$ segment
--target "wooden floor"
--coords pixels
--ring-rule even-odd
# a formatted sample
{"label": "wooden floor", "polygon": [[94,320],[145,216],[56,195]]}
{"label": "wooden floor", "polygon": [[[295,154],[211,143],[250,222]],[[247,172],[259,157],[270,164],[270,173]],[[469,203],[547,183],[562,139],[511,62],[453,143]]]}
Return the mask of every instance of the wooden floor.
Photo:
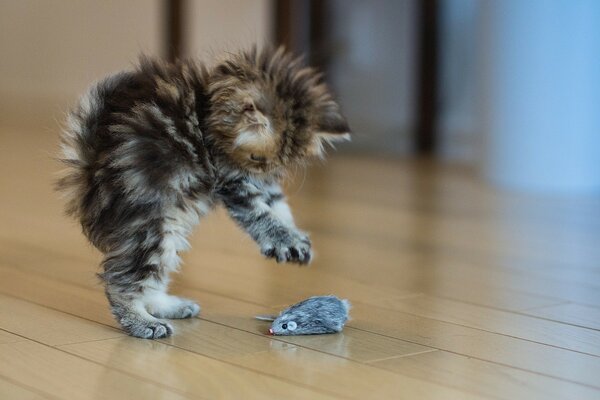
{"label": "wooden floor", "polygon": [[[258,398],[315,399],[600,399],[600,199],[531,197],[496,192],[479,182],[468,170],[414,162],[355,158],[334,158],[326,165],[313,167],[306,175],[299,173],[288,191],[300,226],[311,232],[317,257],[310,268],[281,265],[262,259],[255,245],[219,210],[204,221],[192,238],[193,250],[186,254],[182,273],[175,279],[173,291],[198,300],[203,308],[200,318],[175,322],[176,334],[167,340],[151,341],[126,337],[110,316],[103,293],[95,277],[100,254],[86,243],[77,225],[62,215],[62,203],[51,190],[52,176],[59,167],[51,158],[57,141],[54,129],[35,131],[0,129],[0,399]],[[306,296],[332,293],[353,301],[352,320],[342,334],[310,337],[276,338],[265,335],[268,326],[252,318],[256,314],[275,311]]]}

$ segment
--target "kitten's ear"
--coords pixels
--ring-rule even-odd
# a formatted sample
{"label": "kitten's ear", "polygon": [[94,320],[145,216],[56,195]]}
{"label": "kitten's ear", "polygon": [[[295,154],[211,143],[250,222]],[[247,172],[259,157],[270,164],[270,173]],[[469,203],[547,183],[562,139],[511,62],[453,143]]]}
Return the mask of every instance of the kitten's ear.
{"label": "kitten's ear", "polygon": [[315,136],[319,137],[324,140],[330,142],[350,140],[350,129],[346,120],[341,114],[337,106],[334,109],[333,107],[324,110],[316,119],[315,127],[313,128]]}
{"label": "kitten's ear", "polygon": [[317,139],[323,142],[332,143],[344,141],[350,141],[351,137],[350,132],[333,133],[331,132],[315,132],[314,134]]}
{"label": "kitten's ear", "polygon": [[335,109],[326,110],[317,118],[316,123],[313,129],[313,145],[311,151],[314,155],[321,157],[324,155],[324,144],[327,143],[331,145],[338,142],[351,140],[350,129],[346,120],[340,113],[337,108]]}

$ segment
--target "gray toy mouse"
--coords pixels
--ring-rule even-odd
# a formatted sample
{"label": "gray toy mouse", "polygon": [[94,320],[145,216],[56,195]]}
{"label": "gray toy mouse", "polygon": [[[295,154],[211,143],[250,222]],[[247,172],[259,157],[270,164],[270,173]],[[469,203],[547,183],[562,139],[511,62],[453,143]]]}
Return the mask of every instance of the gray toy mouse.
{"label": "gray toy mouse", "polygon": [[349,310],[351,306],[348,300],[342,300],[332,295],[327,296],[315,296],[288,307],[277,316],[257,316],[256,318],[260,320],[273,321],[272,325],[268,332],[272,335],[303,335],[324,334],[340,332],[343,328],[348,319]]}

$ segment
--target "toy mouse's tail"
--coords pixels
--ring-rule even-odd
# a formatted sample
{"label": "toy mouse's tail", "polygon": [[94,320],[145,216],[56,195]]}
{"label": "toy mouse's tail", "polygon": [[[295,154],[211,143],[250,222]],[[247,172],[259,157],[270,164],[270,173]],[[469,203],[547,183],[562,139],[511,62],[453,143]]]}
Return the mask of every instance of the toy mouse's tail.
{"label": "toy mouse's tail", "polygon": [[277,317],[273,315],[258,315],[254,317],[256,318],[255,319],[262,321],[267,321],[271,322],[275,320]]}

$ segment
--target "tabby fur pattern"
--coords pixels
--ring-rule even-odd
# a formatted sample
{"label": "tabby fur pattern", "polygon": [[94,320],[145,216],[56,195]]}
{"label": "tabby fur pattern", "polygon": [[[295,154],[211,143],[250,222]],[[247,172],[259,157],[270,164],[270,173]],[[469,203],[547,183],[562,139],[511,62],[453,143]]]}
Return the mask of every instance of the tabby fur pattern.
{"label": "tabby fur pattern", "polygon": [[194,301],[167,294],[169,274],[178,269],[180,252],[189,248],[187,237],[203,215],[219,204],[224,205],[231,217],[257,242],[263,255],[281,262],[308,264],[312,258],[311,243],[307,235],[297,228],[280,186],[281,180],[291,168],[304,165],[311,158],[323,156],[324,143],[349,139],[349,129],[346,121],[318,73],[282,49],[260,51],[256,48],[228,56],[209,68],[195,61],[164,62],[142,57],[135,70],[117,73],[93,85],[68,117],[68,127],[61,137],[62,161],[67,167],[57,186],[67,199],[67,212],[79,219],[85,235],[104,255],[101,276],[114,317],[130,335],[145,338],[163,338],[173,333],[173,327],[163,319],[194,317],[201,309]]}

